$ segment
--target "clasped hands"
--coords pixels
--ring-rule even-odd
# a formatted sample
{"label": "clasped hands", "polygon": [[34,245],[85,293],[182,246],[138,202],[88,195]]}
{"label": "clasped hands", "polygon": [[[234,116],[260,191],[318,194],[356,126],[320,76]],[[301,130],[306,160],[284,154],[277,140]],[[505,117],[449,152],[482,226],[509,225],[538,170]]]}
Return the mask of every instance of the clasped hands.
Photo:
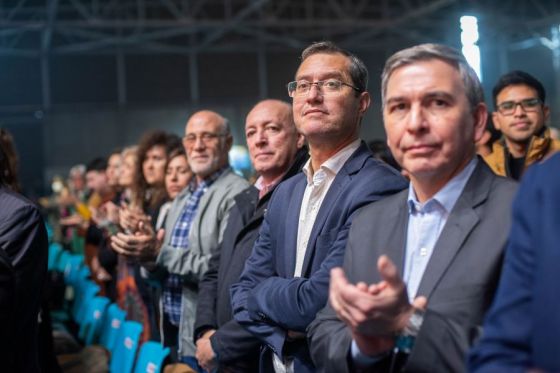
{"label": "clasped hands", "polygon": [[152,262],[157,256],[162,244],[165,232],[162,228],[156,233],[151,225],[150,218],[138,210],[126,207],[122,207],[119,215],[121,228],[125,229],[125,233],[121,232],[111,236],[111,247],[118,253],[143,262]]}
{"label": "clasped hands", "polygon": [[362,353],[371,356],[375,356],[386,352],[392,349],[394,345],[394,336],[405,328],[415,308],[425,309],[427,302],[426,297],[417,297],[412,304],[409,303],[405,284],[399,275],[396,267],[388,257],[384,255],[378,259],[377,268],[382,279],[379,283],[369,285],[363,282],[351,284],[347,279],[342,268],[332,268],[331,273],[331,279],[329,293],[329,298],[331,305],[339,318],[347,325],[351,332],[354,340]]}

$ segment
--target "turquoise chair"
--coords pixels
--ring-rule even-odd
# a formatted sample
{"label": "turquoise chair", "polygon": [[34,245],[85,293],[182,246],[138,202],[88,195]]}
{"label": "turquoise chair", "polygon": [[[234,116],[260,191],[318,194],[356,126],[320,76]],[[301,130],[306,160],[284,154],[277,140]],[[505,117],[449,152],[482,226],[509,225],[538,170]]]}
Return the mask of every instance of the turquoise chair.
{"label": "turquoise chair", "polygon": [[143,328],[141,323],[133,321],[125,321],[122,325],[113,350],[111,354],[110,369],[110,373],[130,373],[132,370],[139,342],[139,338]]}
{"label": "turquoise chair", "polygon": [[78,337],[87,345],[91,345],[98,336],[107,306],[110,302],[109,298],[97,296],[86,304],[87,310],[81,322]]}
{"label": "turquoise chair", "polygon": [[160,343],[152,341],[148,341],[143,344],[140,350],[136,363],[134,373],[160,373],[163,361],[170,351],[169,348],[164,348]]}
{"label": "turquoise chair", "polygon": [[58,260],[63,250],[62,246],[58,243],[52,243],[49,245],[48,258],[48,270],[54,270]]}
{"label": "turquoise chair", "polygon": [[54,270],[63,273],[65,272],[68,262],[70,259],[72,255],[68,251],[64,250],[63,249],[61,253],[58,258],[58,259],[54,265]]}
{"label": "turquoise chair", "polygon": [[85,266],[84,259],[83,255],[71,254],[64,269],[65,282],[73,286],[77,283],[79,274],[82,267]]}
{"label": "turquoise chair", "polygon": [[117,337],[122,324],[124,323],[126,315],[125,311],[119,308],[118,304],[112,303],[114,304],[110,304],[108,308],[102,323],[100,334],[100,344],[106,348],[107,350],[112,351]]}
{"label": "turquoise chair", "polygon": [[82,324],[88,309],[88,305],[98,293],[100,289],[99,286],[92,281],[85,279],[81,285],[75,288],[74,303],[72,307],[72,316],[76,323],[80,325]]}

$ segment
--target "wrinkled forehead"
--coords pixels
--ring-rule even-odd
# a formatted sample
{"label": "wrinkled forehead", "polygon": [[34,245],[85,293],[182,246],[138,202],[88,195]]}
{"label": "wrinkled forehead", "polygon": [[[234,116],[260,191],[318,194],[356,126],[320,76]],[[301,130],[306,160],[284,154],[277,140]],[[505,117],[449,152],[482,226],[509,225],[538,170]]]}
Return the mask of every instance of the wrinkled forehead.
{"label": "wrinkled forehead", "polygon": [[225,126],[223,122],[219,118],[211,117],[195,117],[190,120],[187,124],[185,130],[185,134],[192,134],[208,132],[209,133],[220,133],[225,130]]}
{"label": "wrinkled forehead", "polygon": [[247,116],[245,126],[246,130],[248,128],[265,125],[268,123],[275,123],[284,127],[289,127],[292,123],[290,116],[292,115],[291,107],[287,104],[267,104],[263,105],[259,105],[252,109],[250,113]]}

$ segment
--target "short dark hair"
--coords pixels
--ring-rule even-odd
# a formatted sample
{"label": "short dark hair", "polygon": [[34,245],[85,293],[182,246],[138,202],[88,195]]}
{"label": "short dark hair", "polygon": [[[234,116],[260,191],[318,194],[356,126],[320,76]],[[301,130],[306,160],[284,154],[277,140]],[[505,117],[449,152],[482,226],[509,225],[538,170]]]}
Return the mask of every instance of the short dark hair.
{"label": "short dark hair", "polygon": [[320,53],[331,54],[341,54],[347,57],[350,61],[349,74],[352,80],[352,82],[361,93],[367,90],[368,80],[368,72],[367,68],[361,59],[360,59],[355,55],[346,50],[341,48],[332,42],[330,41],[322,41],[320,42],[316,42],[310,45],[305,49],[303,51],[301,55],[301,60],[303,61],[312,55]]}
{"label": "short dark hair", "polygon": [[541,82],[534,77],[530,74],[526,72],[518,70],[514,70],[503,75],[499,78],[492,91],[494,107],[497,109],[497,97],[503,89],[509,86],[516,85],[525,85],[529,87],[534,89],[537,93],[539,98],[544,105],[546,97],[546,92]]}
{"label": "short dark hair", "polygon": [[107,161],[105,158],[99,157],[90,161],[86,166],[86,173],[92,171],[105,172],[105,171],[107,167]]}

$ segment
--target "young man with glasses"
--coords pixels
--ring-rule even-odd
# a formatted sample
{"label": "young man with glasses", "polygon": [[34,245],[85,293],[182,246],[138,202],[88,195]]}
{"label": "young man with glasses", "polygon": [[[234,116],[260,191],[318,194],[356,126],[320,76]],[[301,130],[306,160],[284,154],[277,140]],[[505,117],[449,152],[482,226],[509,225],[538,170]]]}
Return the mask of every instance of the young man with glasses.
{"label": "young man with glasses", "polygon": [[549,116],[549,108],[545,103],[546,93],[542,84],[534,77],[524,71],[512,71],[502,76],[493,89],[493,99],[496,110],[492,114],[494,126],[503,134],[502,140],[494,143],[492,153],[484,158],[495,173],[518,180],[528,166],[545,158],[560,149],[560,141],[550,138],[550,130],[546,128],[545,123]]}
{"label": "young man with glasses", "polygon": [[368,73],[364,64],[357,57],[329,42],[314,43],[302,52],[302,60],[293,82],[288,84],[288,93],[292,97],[294,121],[299,132],[305,136],[308,142],[310,158],[303,168],[303,172],[278,185],[271,198],[258,238],[238,282],[232,286],[232,307],[235,320],[262,341],[260,372],[306,373],[315,371],[306,341],[306,328],[327,301],[330,268],[341,264],[349,228],[355,212],[360,208],[406,187],[406,183],[397,171],[374,159],[366,144],[359,137],[361,121],[370,103],[370,96],[366,90]]}

